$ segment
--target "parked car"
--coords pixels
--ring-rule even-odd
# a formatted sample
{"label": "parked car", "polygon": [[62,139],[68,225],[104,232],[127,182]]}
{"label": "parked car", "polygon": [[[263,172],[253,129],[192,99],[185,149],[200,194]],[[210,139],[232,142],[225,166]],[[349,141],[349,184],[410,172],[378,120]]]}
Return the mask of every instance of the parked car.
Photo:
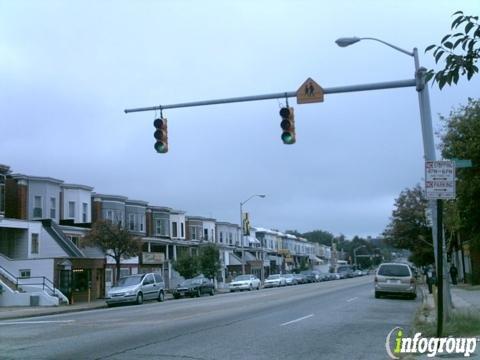
{"label": "parked car", "polygon": [[332,280],[338,280],[342,278],[341,275],[337,272],[332,272],[334,273],[329,273],[330,276]]}
{"label": "parked car", "polygon": [[406,295],[413,299],[416,299],[416,282],[414,274],[408,264],[400,263],[382,263],[378,268],[374,279],[375,293],[375,298],[378,298],[383,295],[392,294],[397,294]]}
{"label": "parked car", "polygon": [[343,265],[338,267],[337,271],[340,276],[341,280],[342,279],[353,277],[353,271],[350,265]]}
{"label": "parked car", "polygon": [[306,277],[306,282],[311,283],[315,282],[317,281],[317,277],[315,273],[312,271],[308,271],[302,271],[301,274]]}
{"label": "parked car", "polygon": [[165,291],[165,284],[161,275],[157,273],[146,273],[144,274],[138,274],[120,278],[117,284],[108,291],[106,298],[107,306],[120,303],[133,303],[142,304],[144,300],[149,300],[156,299],[159,301],[164,301]]}
{"label": "parked car", "polygon": [[282,277],[286,280],[286,284],[289,285],[297,285],[298,283],[297,279],[295,278],[293,274],[283,274]]}
{"label": "parked car", "polygon": [[265,288],[273,287],[286,286],[286,280],[279,274],[273,274],[275,275],[271,275],[265,280],[264,285]]}
{"label": "parked car", "polygon": [[300,273],[299,274],[295,273],[294,275],[293,273],[294,278],[297,280],[297,284],[304,284],[308,282],[308,281],[305,275]]}
{"label": "parked car", "polygon": [[259,279],[254,275],[250,274],[248,275],[240,275],[234,278],[232,282],[229,284],[229,288],[230,292],[245,290],[251,290],[255,289],[259,290],[260,288],[260,279]]}
{"label": "parked car", "polygon": [[204,277],[196,277],[196,278],[184,280],[182,283],[178,284],[176,288],[173,291],[173,295],[175,299],[187,296],[192,297],[199,297],[204,294],[208,294],[213,296],[215,293],[215,288],[213,283],[208,279]]}

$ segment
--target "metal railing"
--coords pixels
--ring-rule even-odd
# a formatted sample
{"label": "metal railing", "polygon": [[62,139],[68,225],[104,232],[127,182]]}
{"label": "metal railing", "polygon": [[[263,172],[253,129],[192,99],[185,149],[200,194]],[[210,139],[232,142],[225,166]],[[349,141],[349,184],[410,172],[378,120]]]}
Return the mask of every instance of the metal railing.
{"label": "metal railing", "polygon": [[[17,291],[22,290],[21,286],[42,286],[42,290],[45,291],[45,289],[49,290],[54,297],[56,294],[56,289],[53,282],[45,276],[39,276],[19,277],[15,276],[6,269],[0,265],[0,273],[8,280],[12,283]],[[34,278],[33,282],[28,281]],[[37,281],[35,279],[42,279]]]}

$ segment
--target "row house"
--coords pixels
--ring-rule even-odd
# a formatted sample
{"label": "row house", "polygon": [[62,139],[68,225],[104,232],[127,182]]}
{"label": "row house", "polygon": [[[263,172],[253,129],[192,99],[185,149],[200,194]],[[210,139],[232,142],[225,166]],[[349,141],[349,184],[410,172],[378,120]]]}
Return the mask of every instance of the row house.
{"label": "row house", "polygon": [[[7,290],[1,300],[9,304],[28,305],[28,296],[33,293],[43,305],[52,305],[61,300],[69,301],[104,297],[103,271],[104,267],[104,256],[93,249],[81,249],[76,242],[88,230],[80,225],[90,221],[91,201],[90,197],[91,187],[71,184],[66,184],[61,180],[48,177],[30,176],[22,174],[11,174],[9,167],[2,164],[0,168],[1,181],[0,194],[1,213],[0,220],[0,280]],[[20,285],[22,292],[17,292],[17,283]],[[52,293],[56,299],[52,299]]]}

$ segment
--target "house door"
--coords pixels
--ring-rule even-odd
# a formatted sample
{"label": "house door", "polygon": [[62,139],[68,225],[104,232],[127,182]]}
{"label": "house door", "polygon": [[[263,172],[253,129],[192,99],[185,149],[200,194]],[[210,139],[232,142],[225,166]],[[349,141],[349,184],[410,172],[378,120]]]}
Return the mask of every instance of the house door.
{"label": "house door", "polygon": [[71,300],[71,291],[72,281],[71,270],[60,270],[59,288],[62,293],[70,300]]}

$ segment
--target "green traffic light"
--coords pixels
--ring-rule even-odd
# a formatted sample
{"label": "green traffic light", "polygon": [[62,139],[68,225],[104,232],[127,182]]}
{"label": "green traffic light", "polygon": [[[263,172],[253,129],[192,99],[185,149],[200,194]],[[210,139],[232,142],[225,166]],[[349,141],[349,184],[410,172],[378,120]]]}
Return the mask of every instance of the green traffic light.
{"label": "green traffic light", "polygon": [[154,144],[154,146],[155,150],[159,153],[166,153],[168,151],[168,147],[165,143],[158,141]]}
{"label": "green traffic light", "polygon": [[284,144],[293,144],[295,143],[295,139],[292,133],[290,132],[283,132],[281,137]]}

